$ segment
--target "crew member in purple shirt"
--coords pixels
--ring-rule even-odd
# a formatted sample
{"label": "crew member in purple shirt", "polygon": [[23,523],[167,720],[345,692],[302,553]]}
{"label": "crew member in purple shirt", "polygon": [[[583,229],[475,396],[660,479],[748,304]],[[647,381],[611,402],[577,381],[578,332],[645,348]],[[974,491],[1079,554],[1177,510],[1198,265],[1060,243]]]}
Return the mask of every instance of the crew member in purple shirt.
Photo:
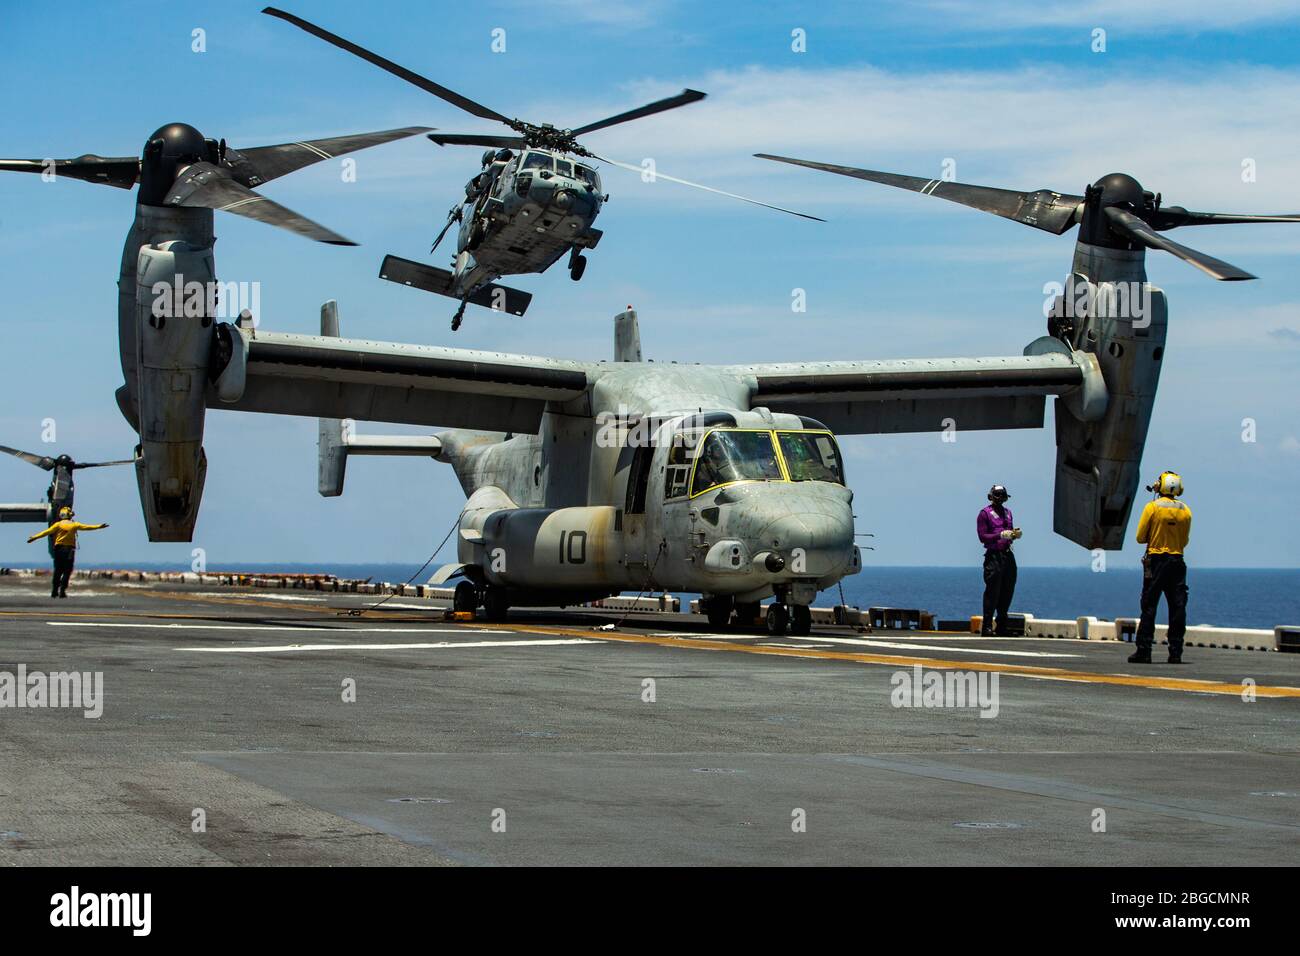
{"label": "crew member in purple shirt", "polygon": [[[1010,496],[1004,486],[994,484],[987,495],[990,504],[979,512],[977,519],[977,532],[985,549],[984,568],[983,572],[985,585],[981,634],[985,636],[1004,636],[1008,634],[1007,616],[1014,592],[1017,575],[1017,568],[1012,548],[1013,541],[1021,537],[1021,531],[1015,527],[1011,510],[1004,505]],[[996,629],[993,623],[996,611]]]}

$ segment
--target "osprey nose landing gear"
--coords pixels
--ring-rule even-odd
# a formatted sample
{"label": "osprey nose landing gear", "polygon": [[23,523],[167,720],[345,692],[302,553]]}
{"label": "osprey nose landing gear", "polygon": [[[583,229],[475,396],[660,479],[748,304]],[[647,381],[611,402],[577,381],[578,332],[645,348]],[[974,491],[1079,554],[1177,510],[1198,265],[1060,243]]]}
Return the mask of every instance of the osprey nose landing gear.
{"label": "osprey nose landing gear", "polygon": [[770,636],[808,636],[811,631],[811,611],[807,605],[787,605],[778,601],[768,606],[766,617],[766,628]]}
{"label": "osprey nose landing gear", "polygon": [[767,608],[766,625],[769,635],[776,636],[788,635],[803,637],[811,633],[811,611],[806,603],[792,603],[792,600],[810,600],[815,592],[809,591],[805,588],[792,588],[788,586],[778,586],[775,590],[776,601]]}

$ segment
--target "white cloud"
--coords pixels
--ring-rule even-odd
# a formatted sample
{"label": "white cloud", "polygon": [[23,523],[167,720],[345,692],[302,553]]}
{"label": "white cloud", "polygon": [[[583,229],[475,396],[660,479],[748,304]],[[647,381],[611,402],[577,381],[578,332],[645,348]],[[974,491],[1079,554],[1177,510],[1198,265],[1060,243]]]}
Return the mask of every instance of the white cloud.
{"label": "white cloud", "polygon": [[1066,2],[1043,2],[1039,0],[992,0],[977,4],[955,0],[924,0],[913,5],[919,18],[933,22],[939,17],[949,30],[955,26],[998,31],[1039,26],[1063,26],[1084,25],[1106,27],[1157,27],[1170,31],[1187,31],[1225,29],[1292,18],[1297,14],[1293,0],[1255,0],[1249,3],[1225,3],[1220,0],[1144,0],[1140,4],[1127,0],[1070,0]]}

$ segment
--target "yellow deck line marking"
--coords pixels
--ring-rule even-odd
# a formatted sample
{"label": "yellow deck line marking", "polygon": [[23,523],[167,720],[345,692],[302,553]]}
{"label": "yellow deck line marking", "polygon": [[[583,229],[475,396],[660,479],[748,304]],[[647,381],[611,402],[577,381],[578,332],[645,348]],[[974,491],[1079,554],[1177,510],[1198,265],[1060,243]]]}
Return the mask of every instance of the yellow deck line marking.
{"label": "yellow deck line marking", "polygon": [[[934,658],[818,650],[813,648],[797,649],[767,645],[745,645],[719,641],[621,634],[614,632],[599,632],[599,640],[707,650],[909,667],[918,666],[945,669],[984,671],[1029,678],[1225,695],[1240,697],[1243,691],[1242,685],[1227,682],[1076,671],[1060,668],[963,660],[957,661]],[[1300,687],[1278,686],[1257,686],[1252,689],[1257,697],[1300,698]],[[589,632],[567,629],[510,624],[509,628],[517,632],[577,636],[588,636]],[[508,625],[483,624],[485,628]]]}

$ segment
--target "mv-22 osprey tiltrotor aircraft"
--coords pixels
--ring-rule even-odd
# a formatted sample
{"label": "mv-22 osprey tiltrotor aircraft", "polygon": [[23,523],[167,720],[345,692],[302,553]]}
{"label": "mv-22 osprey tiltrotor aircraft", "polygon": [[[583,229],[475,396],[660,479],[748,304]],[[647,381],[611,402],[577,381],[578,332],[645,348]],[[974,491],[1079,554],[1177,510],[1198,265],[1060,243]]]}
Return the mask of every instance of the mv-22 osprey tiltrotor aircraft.
{"label": "mv-22 osprey tiltrotor aircraft", "polygon": [[[189,124],[174,123],[161,127],[147,139],[141,157],[105,157],[89,154],[66,160],[0,159],[0,171],[30,172],[55,179],[65,177],[129,190],[139,183],[134,220],[123,249],[118,286],[119,343],[125,384],[116,391],[119,409],[142,439],[135,462],[147,524],[164,529],[177,522],[191,529],[207,468],[200,449],[198,460],[189,459],[190,436],[174,409],[207,387],[202,371],[178,364],[160,348],[175,348],[169,336],[197,337],[207,350],[213,334],[223,338],[218,350],[229,348],[229,330],[211,313],[223,290],[216,281],[212,254],[214,210],[222,210],[274,225],[328,244],[354,246],[350,240],[262,196],[252,188],[324,160],[427,131],[425,126],[236,150],[223,140],[209,139]],[[186,285],[195,282],[207,293],[197,324],[187,319]],[[153,292],[158,283],[173,288],[174,302]],[[156,338],[170,327],[167,346]],[[168,463],[172,454],[180,455],[180,462]]]}
{"label": "mv-22 osprey tiltrotor aircraft", "polygon": [[[691,90],[571,130],[510,118],[294,15],[268,6],[263,12],[288,22],[403,79],[477,117],[506,124],[512,134],[464,134],[433,132],[427,138],[440,145],[471,145],[491,147],[482,155],[480,171],[465,185],[465,197],[453,206],[430,251],[434,252],[452,225],[460,223],[456,254],[451,272],[389,254],[380,268],[381,278],[460,300],[450,326],[454,332],[460,326],[467,302],[515,315],[524,315],[532,294],[494,284],[501,276],[544,272],[568,252],[570,278],[580,281],[587,265],[583,251],[595,247],[603,233],[592,225],[609,195],[603,195],[600,177],[590,159],[650,176],[643,168],[597,155],[578,142],[579,136],[696,102],[707,94]],[[810,219],[819,218],[656,172],[655,177]]]}
{"label": "mv-22 osprey tiltrotor aircraft", "polygon": [[[56,456],[40,455],[0,445],[0,453],[7,453],[52,474],[44,502],[29,504],[0,504],[0,523],[43,523],[48,526],[56,520],[62,507],[73,507],[75,494],[74,472],[82,469],[134,464],[134,459],[99,462],[79,462],[64,454]],[[52,555],[54,545],[52,536],[46,540]]]}

